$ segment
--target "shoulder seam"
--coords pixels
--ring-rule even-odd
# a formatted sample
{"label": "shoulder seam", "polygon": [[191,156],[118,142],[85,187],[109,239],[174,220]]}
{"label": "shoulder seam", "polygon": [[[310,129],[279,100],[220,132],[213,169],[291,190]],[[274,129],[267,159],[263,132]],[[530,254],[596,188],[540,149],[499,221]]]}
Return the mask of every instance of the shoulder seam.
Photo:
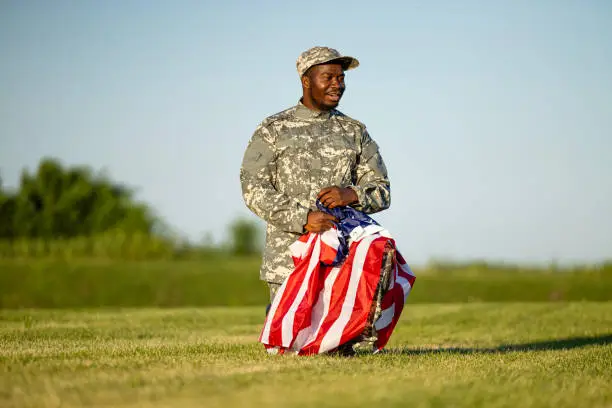
{"label": "shoulder seam", "polygon": [[364,123],[349,116],[337,110],[338,114],[336,116],[338,119],[353,123],[358,125],[363,130],[364,130],[368,127]]}
{"label": "shoulder seam", "polygon": [[296,109],[293,106],[281,111],[267,117],[263,120],[260,122],[261,126],[266,127],[267,127],[281,120],[289,119],[290,115],[294,112],[291,112]]}

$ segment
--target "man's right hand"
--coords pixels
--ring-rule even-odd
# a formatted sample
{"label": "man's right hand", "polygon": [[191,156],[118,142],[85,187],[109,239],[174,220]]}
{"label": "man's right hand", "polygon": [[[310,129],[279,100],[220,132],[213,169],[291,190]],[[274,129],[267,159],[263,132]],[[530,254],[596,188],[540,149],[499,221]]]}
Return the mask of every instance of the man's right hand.
{"label": "man's right hand", "polygon": [[308,213],[307,223],[304,228],[309,232],[318,233],[326,231],[332,228],[333,224],[332,222],[338,222],[337,218],[324,212],[318,211],[312,211]]}

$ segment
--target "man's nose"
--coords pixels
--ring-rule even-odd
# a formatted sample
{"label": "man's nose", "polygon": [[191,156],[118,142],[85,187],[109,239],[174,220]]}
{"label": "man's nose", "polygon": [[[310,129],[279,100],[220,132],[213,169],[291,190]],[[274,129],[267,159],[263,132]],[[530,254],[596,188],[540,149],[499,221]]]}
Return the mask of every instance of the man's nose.
{"label": "man's nose", "polygon": [[332,85],[336,86],[336,87],[344,89],[344,83],[341,79],[335,78],[332,81]]}

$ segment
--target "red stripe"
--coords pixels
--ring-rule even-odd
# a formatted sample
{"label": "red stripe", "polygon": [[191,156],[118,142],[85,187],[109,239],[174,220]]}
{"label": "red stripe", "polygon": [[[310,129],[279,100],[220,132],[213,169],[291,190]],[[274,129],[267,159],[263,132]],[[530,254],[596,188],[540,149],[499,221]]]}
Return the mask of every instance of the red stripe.
{"label": "red stripe", "polygon": [[[300,354],[306,355],[316,353],[318,353],[323,338],[331,326],[341,313],[341,310],[350,278],[350,271],[354,256],[354,251],[350,250],[348,255],[340,269],[337,277],[332,287],[328,313],[321,324],[319,332],[314,340],[302,348]],[[325,268],[331,270],[330,266]]]}
{"label": "red stripe", "polygon": [[[382,255],[387,239],[382,237],[371,241],[363,267],[363,271],[359,282],[353,308],[353,312],[348,322],[342,331],[340,343],[341,344],[359,335],[365,327],[376,287],[378,283],[382,261]],[[321,343],[325,335],[340,315],[343,305],[352,270],[356,248],[359,243],[353,243],[351,247],[347,258],[334,285],[330,305],[330,311],[321,326],[321,330],[313,343],[306,346],[302,350],[304,354],[316,353],[320,352]]]}
{"label": "red stripe", "polygon": [[374,298],[374,294],[379,281],[382,264],[382,257],[386,243],[388,239],[381,237],[372,241],[369,247],[363,267],[363,270],[356,296],[352,314],[344,330],[340,344],[350,340],[362,333],[365,328]]}
{"label": "red stripe", "polygon": [[411,288],[416,280],[416,277],[402,270],[400,265],[407,265],[398,250],[396,251],[397,267],[396,280],[396,284],[391,291],[388,292],[383,300],[383,311],[393,305],[394,307],[394,314],[390,324],[378,331],[378,338],[376,344],[377,348],[380,349],[384,347],[388,341],[393,331],[399,320],[405,304],[405,298],[403,289],[397,282],[397,278],[403,278],[409,281]]}
{"label": "red stripe", "polygon": [[336,256],[338,250],[328,245],[321,240],[321,250],[320,261],[325,263],[326,264],[331,264],[334,260]]}
{"label": "red stripe", "polygon": [[300,330],[310,325],[312,306],[315,304],[318,293],[317,289],[320,285],[321,281],[321,270],[323,267],[319,264],[313,271],[309,280],[306,292],[295,313],[293,328],[292,332],[293,340],[289,346],[293,346],[296,337]]}
{"label": "red stripe", "polygon": [[310,257],[313,251],[315,240],[313,240],[307,252],[307,254],[296,266],[294,271],[289,276],[286,286],[275,313],[272,315],[268,315],[267,319],[271,319],[269,339],[269,344],[278,345],[282,345],[282,320],[289,309],[299,290],[308,268]]}
{"label": "red stripe", "polygon": [[[292,344],[300,331],[311,324],[311,313],[333,268],[319,264],[312,273],[308,282],[304,282],[307,273],[315,242],[320,241],[321,253],[319,260],[324,259],[330,260],[334,258],[337,250],[327,245],[317,236],[312,241],[304,257],[299,259],[294,257],[295,268],[288,278],[284,292],[278,300],[278,306],[274,315],[266,317],[266,324],[270,320],[269,342],[264,344],[267,349],[282,345],[282,322],[303,284],[307,284],[307,290],[293,317]],[[389,242],[395,248],[395,240],[381,236],[373,240],[369,245],[355,297],[351,315],[342,331],[340,342],[342,344],[363,332],[372,303],[375,290],[379,280],[385,246]],[[351,243],[348,256],[343,263],[329,294],[330,300],[327,314],[321,323],[316,338],[300,350],[298,354],[305,355],[319,353],[322,341],[331,327],[341,314],[351,276],[355,253],[360,242]],[[395,285],[382,299],[382,310],[395,307],[395,312],[390,324],[378,331],[377,347],[382,348],[387,343],[404,307],[404,292],[397,282],[397,278],[404,278],[413,286],[416,277],[402,270],[399,266],[406,263],[400,253],[396,251],[394,274]],[[308,242],[309,234],[298,238],[303,242]]]}

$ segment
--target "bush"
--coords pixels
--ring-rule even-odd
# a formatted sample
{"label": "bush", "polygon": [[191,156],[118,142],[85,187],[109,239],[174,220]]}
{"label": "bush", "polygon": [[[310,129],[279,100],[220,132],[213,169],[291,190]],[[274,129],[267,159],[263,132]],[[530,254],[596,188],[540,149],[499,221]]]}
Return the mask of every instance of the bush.
{"label": "bush", "polygon": [[258,243],[258,235],[259,233],[257,224],[244,218],[239,218],[230,225],[230,251],[232,255],[246,256],[256,254],[260,252],[260,249]]}

